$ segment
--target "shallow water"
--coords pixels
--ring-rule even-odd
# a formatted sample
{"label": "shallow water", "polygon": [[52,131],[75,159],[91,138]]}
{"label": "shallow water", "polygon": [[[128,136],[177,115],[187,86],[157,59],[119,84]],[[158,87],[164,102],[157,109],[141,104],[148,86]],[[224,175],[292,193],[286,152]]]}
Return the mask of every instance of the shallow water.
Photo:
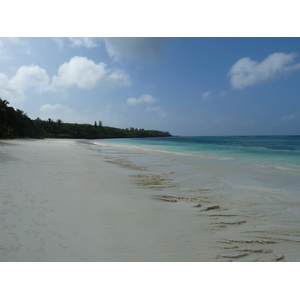
{"label": "shallow water", "polygon": [[287,212],[293,211],[293,217],[298,216],[300,201],[300,136],[290,136],[276,137],[272,136],[262,137],[181,137],[161,138],[94,140],[95,145],[109,146],[109,151],[115,151],[116,156],[126,158],[136,165],[141,165],[164,172],[174,172],[173,177],[180,182],[181,189],[191,190],[201,188],[208,188],[222,191],[223,194],[237,202],[242,201],[268,203],[280,203],[289,208]]}
{"label": "shallow water", "polygon": [[[237,252],[235,260],[263,261],[268,260],[275,260],[300,261],[300,253],[298,249],[300,242],[299,228],[300,224],[300,183],[299,137],[198,137],[154,139],[123,139],[95,140],[89,141],[101,160],[113,163],[123,167],[119,169],[140,188],[144,188],[157,200],[172,202],[184,201],[193,203],[195,208],[199,209],[199,216],[208,220],[208,226],[205,230],[211,231],[215,236],[218,245],[230,244],[231,249],[242,251],[240,246],[249,244],[255,246],[241,256]],[[274,253],[273,258],[267,255],[259,256],[252,253]],[[228,248],[220,246],[220,254]],[[224,256],[221,260],[231,259]],[[264,244],[266,248],[258,248]],[[273,249],[269,244],[274,244]]]}

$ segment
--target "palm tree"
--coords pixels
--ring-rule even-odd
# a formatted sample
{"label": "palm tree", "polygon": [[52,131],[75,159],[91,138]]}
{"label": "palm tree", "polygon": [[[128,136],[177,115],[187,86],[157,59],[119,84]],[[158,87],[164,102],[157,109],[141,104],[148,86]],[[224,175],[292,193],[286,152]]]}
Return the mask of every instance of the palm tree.
{"label": "palm tree", "polygon": [[0,96],[0,108],[7,108],[7,107],[9,103],[7,100],[3,100]]}
{"label": "palm tree", "polygon": [[3,114],[4,116],[4,124],[5,128],[7,124],[7,113],[6,115],[8,104],[10,103],[6,100],[3,100],[0,96],[0,110]]}

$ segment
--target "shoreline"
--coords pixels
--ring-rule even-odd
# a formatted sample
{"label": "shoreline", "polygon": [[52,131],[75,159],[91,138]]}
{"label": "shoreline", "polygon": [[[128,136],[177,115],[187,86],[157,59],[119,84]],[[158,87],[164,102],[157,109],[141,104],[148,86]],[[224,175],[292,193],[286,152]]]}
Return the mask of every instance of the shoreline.
{"label": "shoreline", "polygon": [[[104,151],[95,148],[93,144],[85,143],[80,140],[47,139],[43,140],[20,140],[0,141],[0,181],[0,232],[2,237],[0,244],[0,261],[62,261],[66,262],[87,261],[94,262],[151,261],[187,262],[240,261],[299,261],[299,238],[292,233],[288,245],[282,235],[289,235],[285,228],[276,228],[271,224],[265,224],[250,207],[247,213],[229,202],[222,202],[213,191],[203,188],[198,190],[199,198],[193,199],[189,192],[187,198],[181,194],[176,175],[166,172],[160,173],[153,169],[149,170],[138,164],[132,164],[109,149]],[[255,227],[266,229],[260,235],[253,231]]]}

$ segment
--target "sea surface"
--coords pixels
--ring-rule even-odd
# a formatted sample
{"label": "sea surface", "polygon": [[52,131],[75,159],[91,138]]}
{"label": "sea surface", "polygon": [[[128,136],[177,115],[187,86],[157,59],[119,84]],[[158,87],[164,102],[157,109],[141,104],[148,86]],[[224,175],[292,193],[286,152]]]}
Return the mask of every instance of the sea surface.
{"label": "sea surface", "polygon": [[100,160],[111,163],[131,181],[155,199],[170,202],[189,202],[194,216],[201,219],[206,225],[199,228],[199,234],[203,231],[211,233],[211,240],[217,252],[216,260],[243,261],[300,261],[300,136],[204,136],[200,137],[183,137],[93,140],[87,141]]}
{"label": "sea surface", "polygon": [[147,167],[157,171],[172,174],[173,180],[180,182],[181,190],[186,192],[201,188],[207,188],[214,189],[228,198],[235,199],[235,204],[243,201],[264,204],[282,205],[281,210],[287,214],[281,214],[281,218],[300,218],[300,136],[201,136],[199,137],[139,138],[135,139],[115,139],[93,140],[94,145],[105,154],[130,161],[132,164]]}
{"label": "sea surface", "polygon": [[116,139],[106,140],[108,143],[113,145],[120,144],[136,147],[141,147],[153,150],[169,151],[176,153],[193,155],[198,156],[214,157],[218,159],[225,159],[238,160],[242,159],[251,160],[264,160],[276,163],[300,165],[300,136],[215,136],[207,136],[201,137],[178,137],[156,138],[121,139]]}

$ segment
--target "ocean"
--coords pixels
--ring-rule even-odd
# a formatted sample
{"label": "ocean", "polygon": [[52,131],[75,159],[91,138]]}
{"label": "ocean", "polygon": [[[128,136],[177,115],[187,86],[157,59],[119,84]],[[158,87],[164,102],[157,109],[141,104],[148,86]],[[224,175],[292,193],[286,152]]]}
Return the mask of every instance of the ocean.
{"label": "ocean", "polygon": [[283,163],[300,165],[300,136],[219,136],[205,137],[177,137],[155,138],[121,139],[115,139],[107,140],[111,145],[121,144],[131,146],[149,148],[147,149],[156,150],[167,151],[184,154],[202,155],[214,156],[220,159],[226,159],[226,158],[235,160],[242,159],[264,159],[264,160]]}
{"label": "ocean", "polygon": [[[246,189],[259,190],[263,193],[263,188],[271,193],[277,191],[278,195],[274,196],[278,201],[292,205],[294,210],[299,212],[300,196],[300,136],[216,136],[210,137],[204,136],[202,137],[180,137],[125,139],[94,140],[95,144],[109,147],[114,150],[116,155],[128,159],[133,163],[154,168],[163,172],[173,172],[185,182],[194,187],[203,186],[219,186],[223,184],[227,191],[237,189],[244,194],[244,198],[250,199],[252,194],[246,196]],[[267,195],[260,195],[263,199]]]}
{"label": "ocean", "polygon": [[[253,242],[263,239],[265,243],[284,244],[284,241],[293,247],[300,244],[300,136],[202,136],[200,137],[181,137],[90,140],[92,147],[99,154],[99,159],[122,166],[123,173],[140,187],[144,188],[161,200],[173,202],[187,201],[197,203],[211,213],[209,217],[213,217],[221,224],[242,224],[236,231],[236,235],[242,237],[253,233]],[[300,250],[296,250],[288,260],[300,261]],[[215,230],[217,222],[211,222],[211,231]],[[228,223],[229,217],[236,218]],[[208,212],[202,213],[208,216]],[[242,218],[243,222],[239,223]]]}

